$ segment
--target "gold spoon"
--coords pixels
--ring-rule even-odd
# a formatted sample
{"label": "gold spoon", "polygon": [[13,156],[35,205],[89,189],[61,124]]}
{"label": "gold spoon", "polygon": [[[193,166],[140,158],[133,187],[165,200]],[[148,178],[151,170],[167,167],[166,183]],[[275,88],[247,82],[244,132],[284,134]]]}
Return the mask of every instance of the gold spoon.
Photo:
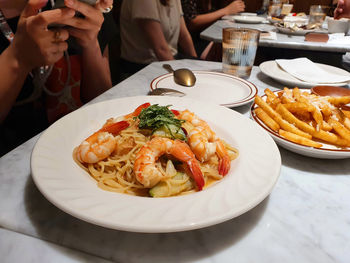
{"label": "gold spoon", "polygon": [[179,84],[180,85],[190,87],[194,86],[195,82],[196,82],[196,78],[192,71],[188,69],[184,68],[179,69],[175,70],[168,64],[163,64],[163,67],[171,73],[173,73],[175,83]]}

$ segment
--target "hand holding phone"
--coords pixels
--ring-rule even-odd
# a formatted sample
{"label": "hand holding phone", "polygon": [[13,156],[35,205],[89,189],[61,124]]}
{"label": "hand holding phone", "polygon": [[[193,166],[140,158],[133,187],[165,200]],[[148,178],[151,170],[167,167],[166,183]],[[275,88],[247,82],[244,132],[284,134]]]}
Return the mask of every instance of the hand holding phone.
{"label": "hand holding phone", "polygon": [[72,36],[76,39],[78,44],[82,47],[88,49],[94,47],[98,44],[97,37],[102,25],[104,18],[101,10],[105,9],[109,6],[113,6],[113,0],[104,0],[96,1],[97,3],[92,6],[83,2],[82,0],[65,0],[64,3],[66,7],[82,14],[85,18],[78,17],[74,17],[70,19],[62,21],[60,22],[67,27],[65,27],[68,31],[70,36]]}
{"label": "hand holding phone", "polygon": [[[55,3],[54,7],[55,9],[57,8],[61,8],[66,7],[65,2],[64,4],[64,0],[56,0]],[[96,4],[99,1],[97,0],[77,0],[79,1],[87,4],[92,6]]]}

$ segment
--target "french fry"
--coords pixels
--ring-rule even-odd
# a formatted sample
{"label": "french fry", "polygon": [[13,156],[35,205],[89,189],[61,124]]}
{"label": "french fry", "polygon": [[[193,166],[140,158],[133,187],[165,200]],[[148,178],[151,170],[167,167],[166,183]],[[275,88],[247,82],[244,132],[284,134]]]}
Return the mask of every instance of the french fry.
{"label": "french fry", "polygon": [[295,126],[303,131],[304,131],[311,134],[315,132],[315,128],[302,121],[297,118],[290,112],[281,104],[280,104],[276,107],[276,111],[286,120],[290,123],[295,125]]}
{"label": "french fry", "polygon": [[312,112],[313,110],[313,108],[309,105],[305,103],[301,102],[296,102],[292,103],[289,103],[283,104],[287,109],[293,113],[306,112]]}
{"label": "french fry", "polygon": [[342,110],[343,114],[349,118],[350,118],[350,111],[342,109],[341,112]]}
{"label": "french fry", "polygon": [[332,130],[333,129],[332,126],[325,121],[323,121],[323,129],[324,131],[328,131],[328,132]]}
{"label": "french fry", "polygon": [[324,119],[327,119],[333,114],[331,109],[329,105],[325,104],[322,104],[321,107],[320,105],[321,111],[324,117]]}
{"label": "french fry", "polygon": [[314,137],[330,144],[337,145],[343,147],[348,147],[350,146],[349,142],[339,137],[333,133],[322,130],[318,131],[317,131],[313,134],[313,138]]}
{"label": "french fry", "polygon": [[343,121],[343,124],[346,128],[350,130],[350,119],[346,117],[345,118]]}
{"label": "french fry", "polygon": [[281,128],[293,133],[294,133],[306,138],[311,139],[312,137],[311,135],[304,132],[300,130],[299,129],[283,119],[280,115],[267,104],[261,97],[257,96],[255,98],[255,103],[259,106],[274,120],[279,124]]}
{"label": "french fry", "polygon": [[332,118],[330,118],[328,122],[339,135],[346,140],[349,141],[349,145],[350,143],[350,130],[349,130],[345,127],[339,122],[336,120]]}
{"label": "french fry", "polygon": [[343,96],[341,97],[327,97],[327,100],[332,104],[338,107],[350,103],[350,96]]}
{"label": "french fry", "polygon": [[292,103],[294,100],[293,101],[293,96],[292,91],[285,87],[282,94],[280,96],[281,102],[284,104],[288,103]]}
{"label": "french fry", "polygon": [[293,98],[294,96],[295,100],[299,100],[301,95],[299,88],[295,87],[292,92],[293,94]]}
{"label": "french fry", "polygon": [[319,148],[323,146],[322,142],[340,147],[350,147],[350,111],[341,106],[350,103],[350,96],[344,97],[323,97],[307,92],[301,92],[300,88],[295,87],[294,89],[285,88],[276,94],[269,89],[265,89],[266,101],[256,95],[255,102],[259,107],[254,110],[256,116],[270,128],[288,140],[303,145]]}
{"label": "french fry", "polygon": [[337,108],[334,112],[334,114],[336,117],[340,122],[342,124],[348,129],[350,130],[350,119],[346,116],[342,110],[338,109]]}
{"label": "french fry", "polygon": [[322,144],[306,138],[295,134],[281,129],[280,128],[279,133],[280,135],[288,140],[289,140],[296,143],[307,146],[318,148],[322,147]]}
{"label": "french fry", "polygon": [[275,112],[270,105],[267,104],[260,96],[256,96],[255,99],[255,103],[267,113],[271,118],[275,119],[278,115],[279,114]]}
{"label": "french fry", "polygon": [[264,122],[267,126],[276,132],[278,132],[278,131],[280,128],[279,124],[272,119],[264,110],[260,108],[255,108],[254,111],[258,118]]}
{"label": "french fry", "polygon": [[301,97],[297,100],[308,105],[308,108],[309,106],[311,110],[312,109],[311,113],[313,117],[317,123],[316,129],[318,130],[322,129],[323,125],[323,117],[321,111],[310,103],[304,96],[299,96]]}
{"label": "french fry", "polygon": [[268,88],[264,90],[266,91],[264,91],[267,97],[266,102],[274,109],[275,109],[277,105],[281,102],[279,98],[269,89]]}
{"label": "french fry", "polygon": [[286,109],[292,113],[299,119],[306,122],[310,122],[312,117],[311,118],[310,112],[313,110],[304,103],[298,102],[293,102],[295,103],[291,103],[283,104]]}

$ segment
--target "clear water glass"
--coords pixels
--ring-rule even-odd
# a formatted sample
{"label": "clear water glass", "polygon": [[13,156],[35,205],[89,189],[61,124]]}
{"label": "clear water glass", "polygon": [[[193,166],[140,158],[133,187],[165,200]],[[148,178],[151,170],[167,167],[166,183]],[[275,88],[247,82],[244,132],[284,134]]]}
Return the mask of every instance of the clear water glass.
{"label": "clear water glass", "polygon": [[233,28],[223,28],[223,40],[222,45],[223,49],[222,64],[222,68],[224,73],[232,74],[233,75],[244,79],[249,78],[254,62],[258,45],[260,33],[258,30],[251,29]]}
{"label": "clear water glass", "polygon": [[309,16],[309,26],[320,27],[321,27],[324,21],[326,16],[329,9],[329,7],[327,6],[317,5],[313,5],[310,7]]}

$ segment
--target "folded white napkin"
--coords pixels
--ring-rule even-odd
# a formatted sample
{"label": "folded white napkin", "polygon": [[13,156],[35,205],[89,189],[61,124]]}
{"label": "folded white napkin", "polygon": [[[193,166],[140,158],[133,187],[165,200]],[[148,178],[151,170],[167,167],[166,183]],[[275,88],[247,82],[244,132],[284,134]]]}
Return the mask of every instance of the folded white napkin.
{"label": "folded white napkin", "polygon": [[350,73],[348,74],[341,75],[329,72],[328,72],[317,65],[310,60],[306,58],[299,58],[290,60],[284,59],[279,59],[275,60],[282,69],[291,75],[303,81],[311,83],[335,83],[346,82],[350,81]]}
{"label": "folded white napkin", "polygon": [[334,34],[329,34],[329,38],[328,43],[331,44],[336,44],[349,45],[350,43],[350,36],[345,36],[345,34],[343,33],[332,33]]}

